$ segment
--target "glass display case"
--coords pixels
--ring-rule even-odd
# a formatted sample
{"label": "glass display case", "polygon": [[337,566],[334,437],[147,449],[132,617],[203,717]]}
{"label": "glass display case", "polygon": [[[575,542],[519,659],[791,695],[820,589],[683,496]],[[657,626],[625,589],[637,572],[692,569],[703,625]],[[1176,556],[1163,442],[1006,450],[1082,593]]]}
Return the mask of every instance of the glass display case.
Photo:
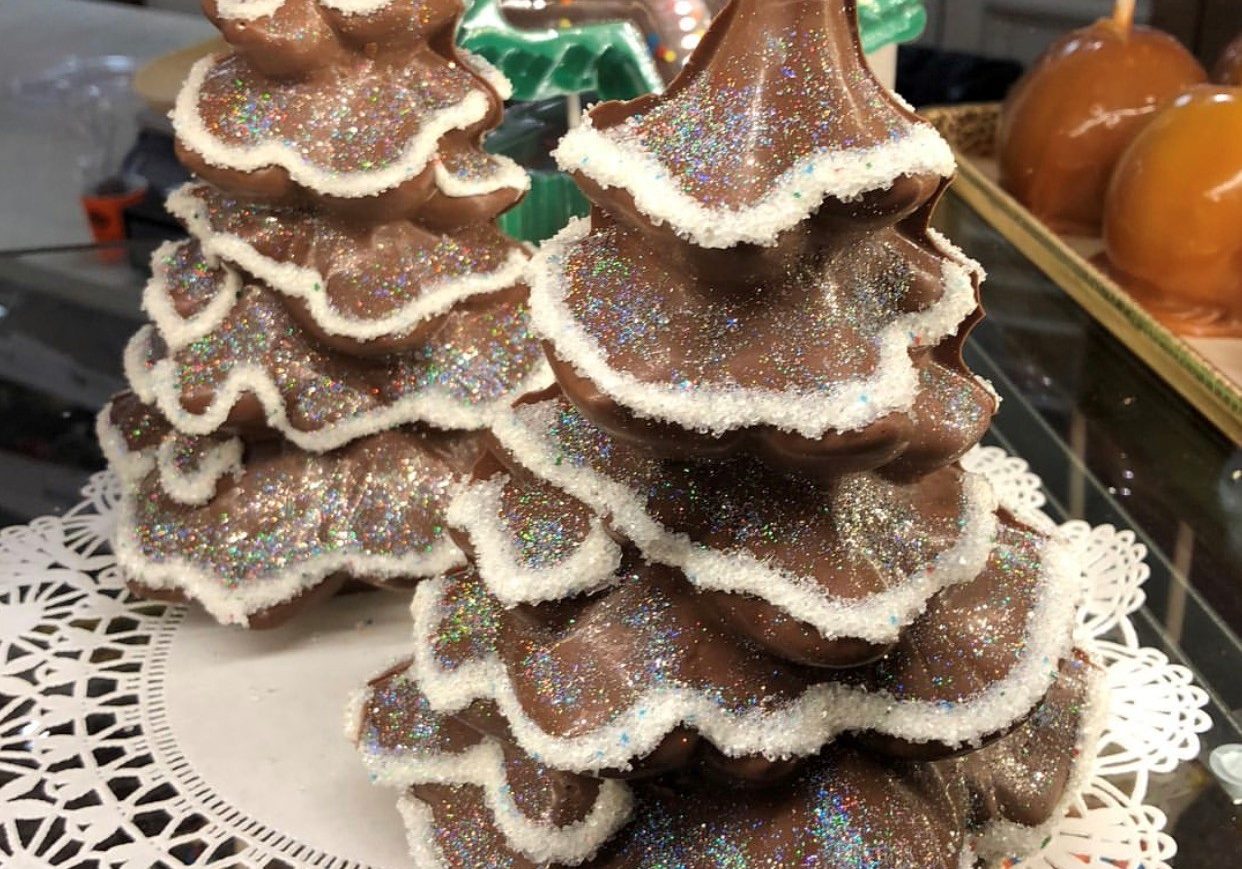
{"label": "glass display case", "polygon": [[1238,808],[1210,772],[1207,759],[1213,749],[1242,742],[1242,682],[1237,676],[1242,660],[1242,449],[1201,416],[1173,389],[1092,318],[961,199],[950,194],[942,206],[936,221],[989,271],[982,298],[989,316],[975,332],[966,352],[970,366],[992,380],[1004,400],[989,438],[1029,462],[1045,483],[1053,516],[1133,529],[1149,550],[1145,605],[1134,620],[1144,642],[1190,667],[1210,695],[1214,728],[1205,736],[1202,758],[1155,783],[1154,803],[1169,814],[1183,866],[1220,865],[1242,842]]}

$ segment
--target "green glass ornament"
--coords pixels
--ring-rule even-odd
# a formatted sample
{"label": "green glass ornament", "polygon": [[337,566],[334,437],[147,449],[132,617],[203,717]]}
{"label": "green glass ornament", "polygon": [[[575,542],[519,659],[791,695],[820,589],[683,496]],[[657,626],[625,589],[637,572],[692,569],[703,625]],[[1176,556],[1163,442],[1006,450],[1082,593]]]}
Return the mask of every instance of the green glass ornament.
{"label": "green glass ornament", "polygon": [[872,53],[888,45],[910,41],[922,34],[927,22],[927,15],[922,0],[858,0],[858,9],[863,48],[868,53]]}
{"label": "green glass ornament", "polygon": [[514,100],[523,102],[591,92],[603,99],[627,99],[663,88],[663,82],[642,36],[629,22],[606,22],[553,29],[527,30],[515,28],[502,15],[496,0],[474,0],[463,18],[457,40],[466,49],[484,57],[503,72],[514,85]]}

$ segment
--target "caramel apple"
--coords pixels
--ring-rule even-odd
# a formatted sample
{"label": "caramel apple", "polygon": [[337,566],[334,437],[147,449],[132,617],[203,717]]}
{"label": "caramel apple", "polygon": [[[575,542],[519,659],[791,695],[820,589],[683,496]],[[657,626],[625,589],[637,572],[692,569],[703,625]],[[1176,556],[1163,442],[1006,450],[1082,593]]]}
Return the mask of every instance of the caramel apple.
{"label": "caramel apple", "polygon": [[1227,46],[1218,60],[1213,72],[1213,80],[1218,83],[1233,86],[1242,86],[1242,32]]}
{"label": "caramel apple", "polygon": [[1194,335],[1242,335],[1242,149],[1235,146],[1242,141],[1242,88],[1200,84],[1179,97],[1144,129],[1120,160],[1107,197],[1104,226],[1107,255],[1113,267],[1123,274],[1124,282],[1155,316],[1177,331]]}
{"label": "caramel apple", "polygon": [[1206,71],[1170,34],[1132,24],[1133,2],[1119,1],[1117,14],[1070,33],[1055,41],[1014,89],[1003,107],[998,140],[1001,182],[1030,211],[1059,233],[1096,234],[1099,229],[1106,189],[1118,157],[1158,109],[1187,87],[1206,80]]}

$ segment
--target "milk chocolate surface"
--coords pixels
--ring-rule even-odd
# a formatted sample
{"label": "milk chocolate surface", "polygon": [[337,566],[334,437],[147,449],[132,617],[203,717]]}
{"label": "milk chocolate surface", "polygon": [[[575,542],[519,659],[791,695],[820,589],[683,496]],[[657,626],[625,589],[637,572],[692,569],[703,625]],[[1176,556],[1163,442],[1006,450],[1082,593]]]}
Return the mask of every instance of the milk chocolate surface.
{"label": "milk chocolate surface", "polygon": [[[280,207],[239,200],[205,184],[197,184],[177,194],[178,213],[187,215],[209,235],[208,248],[233,253],[246,261],[242,268],[268,275],[270,287],[284,295],[288,309],[303,328],[317,333],[355,355],[377,355],[413,349],[426,342],[435,329],[436,317],[458,302],[485,289],[496,291],[517,284],[511,262],[522,256],[520,246],[486,222],[478,222],[452,234],[431,231],[412,221],[361,223],[311,208]],[[508,274],[508,282],[494,279]]]}
{"label": "milk chocolate surface", "polygon": [[[477,455],[476,436],[403,428],[380,433],[324,454],[308,453],[276,439],[248,444],[240,471],[222,474],[205,504],[186,504],[169,494],[166,468],[156,467],[137,480],[121,514],[118,536],[118,560],[142,588],[187,591],[203,600],[220,620],[247,623],[250,614],[264,612],[287,599],[305,594],[320,581],[343,581],[346,577],[400,584],[436,573],[464,560],[445,532],[443,515],[453,483]],[[156,441],[184,438],[131,396],[122,396],[107,411],[132,450],[155,451]]]}
{"label": "milk chocolate surface", "polygon": [[[322,432],[324,437],[301,442],[321,449],[346,443],[355,429],[383,427],[371,420],[394,420],[399,423],[427,420],[451,427],[453,419],[483,418],[482,407],[501,402],[540,369],[542,357],[530,329],[522,287],[468,299],[436,318],[424,342],[408,352],[374,358],[345,354],[308,335],[277,292],[226,267],[212,268],[192,240],[174,253],[165,275],[166,293],[173,309],[190,315],[158,324],[157,332],[135,339],[142,368],[130,372],[140,393],[155,395],[166,413],[204,417],[243,433],[275,429],[296,438],[301,433]],[[182,345],[177,339],[198,312],[220,301],[228,307],[193,340]]]}
{"label": "milk chocolate surface", "polygon": [[1031,615],[1041,596],[1051,593],[1039,576],[1039,537],[1026,530],[1007,527],[987,567],[976,580],[941,591],[893,649],[871,664],[839,671],[812,668],[767,652],[755,638],[738,634],[713,619],[696,592],[675,569],[643,562],[635,550],[628,550],[613,587],[595,595],[535,606],[502,607],[473,570],[445,578],[435,605],[437,622],[425,644],[437,667],[449,674],[493,657],[501,662],[524,713],[540,730],[561,739],[601,733],[636,708],[659,704],[655,696],[671,688],[702,696],[710,706],[726,716],[760,713],[778,716],[812,687],[834,681],[891,697],[893,701],[945,705],[968,704],[1008,677],[1026,653],[1032,632]]}
{"label": "milk chocolate surface", "polygon": [[703,204],[732,209],[749,205],[769,194],[781,176],[805,157],[818,151],[865,149],[904,135],[917,120],[869,74],[858,43],[855,4],[794,0],[772,3],[755,0],[736,0],[721,12],[681,73],[662,95],[642,97],[627,103],[603,103],[590,112],[593,126],[633,140],[667,167],[680,190]]}
{"label": "milk chocolate surface", "polygon": [[[679,778],[665,778],[631,784],[635,803],[628,825],[586,863],[585,867],[636,867],[670,864],[717,868],[723,855],[745,861],[745,866],[782,867],[807,863],[850,869],[866,864],[900,869],[958,866],[967,837],[987,836],[993,823],[1010,821],[1034,826],[1049,820],[1057,808],[1057,794],[1073,774],[1085,715],[1093,700],[1090,665],[1074,659],[1064,664],[1052,692],[1025,723],[992,745],[963,758],[936,762],[892,763],[849,747],[830,748],[806,764],[796,776],[762,792],[745,791]],[[429,846],[448,868],[485,865],[538,866],[507,843],[477,786],[416,785],[408,795],[430,810],[407,830]],[[407,812],[407,824],[419,816]]]}

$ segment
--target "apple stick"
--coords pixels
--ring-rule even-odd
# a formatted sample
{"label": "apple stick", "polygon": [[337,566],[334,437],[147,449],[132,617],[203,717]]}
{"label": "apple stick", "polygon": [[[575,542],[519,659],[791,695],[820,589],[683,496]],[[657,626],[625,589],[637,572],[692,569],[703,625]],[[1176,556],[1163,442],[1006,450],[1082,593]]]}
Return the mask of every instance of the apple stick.
{"label": "apple stick", "polygon": [[1136,0],[1116,0],[1113,16],[1113,20],[1123,31],[1127,32],[1132,31]]}

